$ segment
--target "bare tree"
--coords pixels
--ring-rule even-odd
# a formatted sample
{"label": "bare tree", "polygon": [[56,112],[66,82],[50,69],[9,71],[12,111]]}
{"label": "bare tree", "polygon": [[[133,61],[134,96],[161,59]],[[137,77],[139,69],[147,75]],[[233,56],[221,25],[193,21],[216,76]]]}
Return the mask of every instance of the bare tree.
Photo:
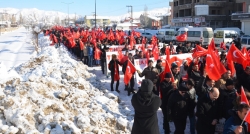
{"label": "bare tree", "polygon": [[147,27],[148,25],[149,20],[148,15],[148,8],[145,4],[144,8],[143,17],[143,23],[144,27]]}

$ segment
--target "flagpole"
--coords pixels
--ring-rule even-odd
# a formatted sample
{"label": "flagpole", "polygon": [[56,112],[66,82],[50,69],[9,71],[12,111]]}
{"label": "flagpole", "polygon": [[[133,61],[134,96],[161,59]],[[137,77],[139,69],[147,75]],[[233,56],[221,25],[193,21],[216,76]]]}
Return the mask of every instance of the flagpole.
{"label": "flagpole", "polygon": [[241,127],[244,122],[249,113],[250,110],[249,109],[243,120],[241,124]]}

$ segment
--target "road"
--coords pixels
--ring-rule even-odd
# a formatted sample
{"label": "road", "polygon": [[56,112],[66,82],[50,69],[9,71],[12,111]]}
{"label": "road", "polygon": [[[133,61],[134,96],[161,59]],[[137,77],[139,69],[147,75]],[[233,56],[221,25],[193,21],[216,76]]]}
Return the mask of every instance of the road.
{"label": "road", "polygon": [[31,56],[31,55],[34,51],[34,48],[32,44],[31,43],[30,35],[30,31],[24,30],[26,29],[22,27],[14,31],[5,33],[0,35],[0,62],[1,62],[5,65],[7,69],[11,69],[11,68],[19,65],[29,60]]}

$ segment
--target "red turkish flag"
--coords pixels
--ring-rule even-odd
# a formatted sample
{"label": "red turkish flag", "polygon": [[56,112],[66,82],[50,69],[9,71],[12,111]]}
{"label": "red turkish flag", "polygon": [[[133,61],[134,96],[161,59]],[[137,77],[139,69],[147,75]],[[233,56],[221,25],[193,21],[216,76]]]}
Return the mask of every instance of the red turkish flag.
{"label": "red turkish flag", "polygon": [[143,35],[142,42],[141,43],[145,45],[146,43],[146,39]]}
{"label": "red turkish flag", "polygon": [[250,110],[248,110],[248,111],[244,118],[244,121],[248,123],[248,127],[250,123]]}
{"label": "red turkish flag", "polygon": [[155,60],[158,60],[159,58],[159,51],[158,46],[155,46],[153,50],[153,55]]}
{"label": "red turkish flag", "polygon": [[131,77],[132,77],[136,70],[136,69],[133,64],[132,64],[130,60],[128,60],[128,61],[125,73],[124,78],[124,83],[127,85],[130,81]]}
{"label": "red turkish flag", "polygon": [[249,102],[247,98],[243,87],[241,87],[241,104],[245,103],[245,104],[249,105]]}
{"label": "red turkish flag", "polygon": [[207,54],[207,50],[206,49],[201,47],[202,46],[196,45],[196,47],[193,52],[192,57],[195,58],[199,57],[204,56]]}
{"label": "red turkish flag", "polygon": [[247,47],[243,47],[241,51],[244,57],[246,57],[248,60],[250,57],[248,54],[248,52],[246,48]]}
{"label": "red turkish flag", "polygon": [[215,80],[215,81],[220,79],[222,74],[224,74],[226,71],[225,67],[222,64],[216,56],[214,52],[214,51],[211,50],[211,46],[208,50],[208,52],[206,58],[206,64],[205,68],[206,72],[208,75],[210,79]]}
{"label": "red turkish flag", "polygon": [[134,35],[138,37],[142,36],[141,35],[141,33],[133,30],[132,32],[133,34]]}
{"label": "red turkish flag", "polygon": [[121,49],[119,49],[118,52],[118,60],[121,62],[124,56],[122,53]]}
{"label": "red turkish flag", "polygon": [[220,44],[220,48],[224,50],[226,50],[226,46],[224,42],[221,42]]}
{"label": "red turkish flag", "polygon": [[220,61],[219,59],[219,55],[217,50],[213,51],[213,47],[211,44],[208,48],[208,52],[209,51],[213,52],[211,53],[212,59],[213,59],[215,64],[219,71],[220,75],[221,75],[227,72],[226,68],[224,66]]}
{"label": "red turkish flag", "polygon": [[174,56],[170,59],[170,63],[171,63],[175,62],[178,66],[179,68],[181,66],[182,62],[182,60],[176,56]]}
{"label": "red turkish flag", "polygon": [[166,59],[169,63],[170,61],[170,48],[168,47],[166,47],[165,51],[166,57]]}
{"label": "red turkish flag", "polygon": [[83,50],[84,49],[84,45],[82,41],[80,39],[80,44],[79,42],[80,46],[80,50]]}
{"label": "red turkish flag", "polygon": [[171,73],[172,76],[171,81],[172,82],[176,81],[175,80],[172,74],[172,72],[170,68],[169,62],[167,59],[165,62],[165,69],[164,70],[160,75],[161,82],[164,80],[166,72],[167,73]]}
{"label": "red turkish flag", "polygon": [[94,56],[95,60],[100,60],[101,54],[102,53],[100,49],[97,47],[95,47],[95,55]]}
{"label": "red turkish flag", "polygon": [[227,59],[227,66],[230,70],[231,72],[231,76],[235,76],[234,75],[236,71],[234,66],[234,62],[230,59]]}
{"label": "red turkish flag", "polygon": [[216,49],[216,48],[214,40],[214,39],[213,37],[209,45],[213,51],[214,50]]}
{"label": "red turkish flag", "polygon": [[236,45],[232,44],[229,50],[226,58],[242,65],[243,65],[244,69],[247,65],[247,61],[246,63],[247,58],[245,57],[244,56],[240,50],[236,47],[234,46]]}
{"label": "red turkish flag", "polygon": [[176,40],[182,42],[187,40],[187,32],[184,33],[178,36],[176,36]]}

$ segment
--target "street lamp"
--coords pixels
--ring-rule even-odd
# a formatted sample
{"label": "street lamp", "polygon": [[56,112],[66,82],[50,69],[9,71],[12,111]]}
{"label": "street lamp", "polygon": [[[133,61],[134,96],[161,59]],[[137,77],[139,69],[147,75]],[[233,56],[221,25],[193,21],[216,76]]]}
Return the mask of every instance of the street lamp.
{"label": "street lamp", "polygon": [[62,2],[62,3],[67,5],[68,7],[68,26],[69,24],[69,5],[74,3],[75,2],[68,3]]}
{"label": "street lamp", "polygon": [[95,30],[96,28],[96,0],[95,1]]}

